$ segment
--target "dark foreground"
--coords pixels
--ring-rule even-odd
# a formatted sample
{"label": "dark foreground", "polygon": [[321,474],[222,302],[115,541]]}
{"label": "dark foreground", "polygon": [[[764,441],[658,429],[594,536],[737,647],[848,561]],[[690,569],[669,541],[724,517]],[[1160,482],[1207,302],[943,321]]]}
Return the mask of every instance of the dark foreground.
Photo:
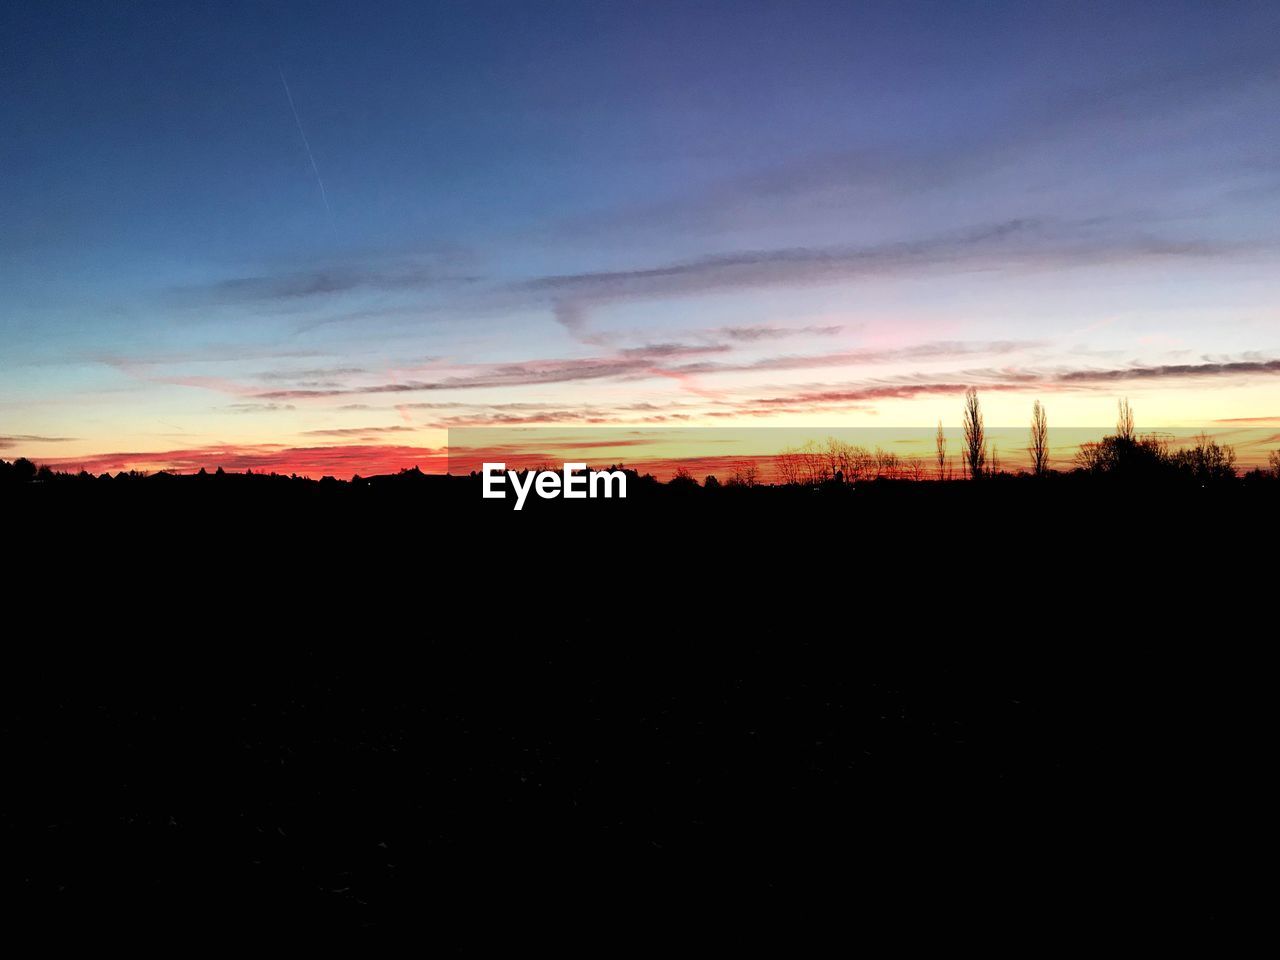
{"label": "dark foreground", "polygon": [[420,949],[486,949],[507,941],[574,952],[614,952],[655,940],[664,949],[763,944],[772,933],[794,947],[834,934],[851,948],[876,935],[1034,949],[1067,941],[1146,943],[1156,936],[1232,938],[1262,905],[1249,864],[1263,847],[1256,817],[1266,759],[1263,694],[1274,635],[1276,498],[1263,492],[951,486],[946,495],[886,487],[853,495],[656,501],[510,512],[478,509],[469,491],[423,484],[368,493],[293,489],[25,488],[7,493],[4,856],[11,913],[56,920],[51,932],[174,931],[182,943],[264,926],[289,935],[408,931]]}

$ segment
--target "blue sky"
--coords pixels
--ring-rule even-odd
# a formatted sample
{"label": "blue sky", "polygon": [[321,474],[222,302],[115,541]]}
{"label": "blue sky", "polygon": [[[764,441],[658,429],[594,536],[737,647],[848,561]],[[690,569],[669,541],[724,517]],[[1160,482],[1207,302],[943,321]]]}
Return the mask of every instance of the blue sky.
{"label": "blue sky", "polygon": [[324,443],[439,448],[446,426],[492,421],[713,423],[729,419],[919,427],[958,413],[957,389],[987,389],[992,420],[1018,424],[1036,396],[1065,424],[1107,423],[1117,395],[1132,394],[1151,424],[1277,417],[1280,172],[1280,8],[1273,4],[732,3],[11,5],[0,13],[0,437],[44,458],[174,450]]}

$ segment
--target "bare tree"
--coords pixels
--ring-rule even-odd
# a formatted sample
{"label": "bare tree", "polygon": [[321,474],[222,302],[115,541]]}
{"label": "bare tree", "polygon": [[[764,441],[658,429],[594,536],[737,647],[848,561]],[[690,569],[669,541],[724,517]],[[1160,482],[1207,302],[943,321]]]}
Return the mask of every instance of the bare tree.
{"label": "bare tree", "polygon": [[978,479],[982,478],[986,456],[984,422],[976,389],[970,387],[966,392],[963,424],[965,445],[964,457],[967,470],[971,479]]}
{"label": "bare tree", "polygon": [[874,453],[875,463],[875,478],[900,478],[902,468],[901,459],[896,453],[890,452],[877,447]]}
{"label": "bare tree", "polygon": [[1268,460],[1269,468],[1274,477],[1280,478],[1280,450],[1269,452]]}
{"label": "bare tree", "polygon": [[1049,464],[1049,457],[1047,419],[1043,405],[1038,400],[1034,402],[1031,429],[1030,445],[1028,449],[1031,459],[1032,473],[1036,476],[1043,476],[1048,472]]}
{"label": "bare tree", "polygon": [[1127,398],[1119,400],[1119,412],[1116,435],[1120,440],[1131,441],[1135,440],[1135,423],[1132,409]]}
{"label": "bare tree", "polygon": [[735,471],[728,482],[728,486],[738,488],[752,488],[760,485],[760,480],[758,468],[754,462],[747,461],[741,464]]}
{"label": "bare tree", "polygon": [[941,419],[939,420],[935,439],[936,459],[938,475],[939,480],[945,479],[946,469],[946,439]]}
{"label": "bare tree", "polygon": [[[800,481],[801,469],[800,456],[793,448],[786,448],[775,457],[775,472],[783,485],[797,485]],[[731,483],[740,478],[736,473]]]}

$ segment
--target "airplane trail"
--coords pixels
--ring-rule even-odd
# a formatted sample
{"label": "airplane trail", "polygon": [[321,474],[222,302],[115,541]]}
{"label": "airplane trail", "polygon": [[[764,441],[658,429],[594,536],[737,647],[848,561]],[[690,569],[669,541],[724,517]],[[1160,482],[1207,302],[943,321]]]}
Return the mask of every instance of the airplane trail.
{"label": "airplane trail", "polygon": [[327,193],[312,151],[304,131],[288,84],[281,66],[279,72],[298,131],[307,153],[322,196],[322,200],[331,223],[332,223],[332,212],[327,197]]}

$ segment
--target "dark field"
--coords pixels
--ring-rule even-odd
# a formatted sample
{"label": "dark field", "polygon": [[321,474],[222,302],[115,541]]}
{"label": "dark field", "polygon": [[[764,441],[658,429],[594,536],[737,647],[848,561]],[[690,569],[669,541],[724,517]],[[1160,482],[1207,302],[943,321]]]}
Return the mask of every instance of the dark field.
{"label": "dark field", "polygon": [[669,945],[759,944],[770,928],[794,946],[827,930],[859,943],[876,931],[904,939],[977,933],[990,945],[1196,931],[1227,938],[1258,906],[1245,866],[1261,845],[1255,805],[1264,764],[1265,673],[1274,640],[1273,486],[1151,490],[1082,484],[890,485],[803,494],[764,490],[482,511],[471,484],[430,478],[369,486],[149,479],[129,485],[32,484],[3,493],[10,539],[3,722],[7,775],[2,821],[11,905],[74,930],[106,921],[139,930],[236,930],[264,925],[299,934],[358,928],[410,931],[424,949],[517,941],[613,952],[652,938]]}

